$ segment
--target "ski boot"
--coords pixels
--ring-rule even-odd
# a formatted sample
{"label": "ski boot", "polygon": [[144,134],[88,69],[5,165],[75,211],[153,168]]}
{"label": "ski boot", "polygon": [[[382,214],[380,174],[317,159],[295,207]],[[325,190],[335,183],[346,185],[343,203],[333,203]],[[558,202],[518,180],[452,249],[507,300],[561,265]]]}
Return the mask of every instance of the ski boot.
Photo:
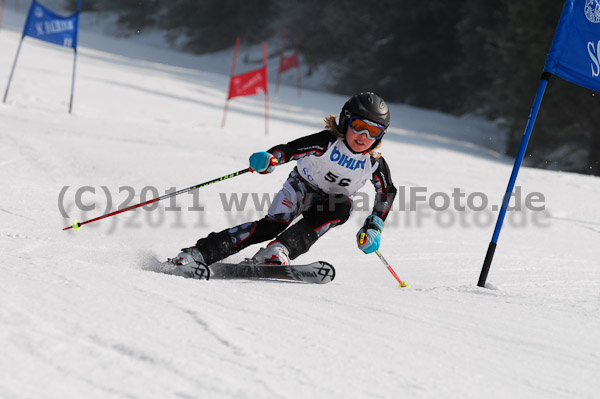
{"label": "ski boot", "polygon": [[170,258],[169,261],[176,266],[171,273],[188,278],[204,279],[208,280],[210,276],[210,270],[207,265],[201,252],[195,247],[183,248],[176,258]]}
{"label": "ski boot", "polygon": [[281,265],[290,265],[289,250],[281,242],[275,241],[271,243],[265,248],[262,248],[253,256],[252,261],[262,264]]}

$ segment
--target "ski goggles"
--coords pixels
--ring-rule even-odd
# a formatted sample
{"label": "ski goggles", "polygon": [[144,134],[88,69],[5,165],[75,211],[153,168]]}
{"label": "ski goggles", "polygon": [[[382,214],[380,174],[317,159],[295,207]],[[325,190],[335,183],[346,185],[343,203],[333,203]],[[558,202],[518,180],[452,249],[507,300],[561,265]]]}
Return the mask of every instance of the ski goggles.
{"label": "ski goggles", "polygon": [[349,120],[349,125],[353,131],[357,134],[367,134],[368,138],[376,140],[381,138],[385,132],[385,126],[376,123],[359,117],[355,115],[352,115]]}

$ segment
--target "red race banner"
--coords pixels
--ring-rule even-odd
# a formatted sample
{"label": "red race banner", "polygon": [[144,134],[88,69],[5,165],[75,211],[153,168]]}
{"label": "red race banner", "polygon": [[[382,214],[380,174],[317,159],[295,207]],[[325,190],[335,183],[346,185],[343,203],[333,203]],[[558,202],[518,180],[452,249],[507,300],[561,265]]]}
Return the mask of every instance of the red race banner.
{"label": "red race banner", "polygon": [[265,93],[268,92],[267,67],[265,67],[238,75],[231,77],[228,99],[241,96],[247,96]]}
{"label": "red race banner", "polygon": [[295,48],[294,53],[290,56],[286,57],[284,56],[285,46],[285,41],[286,31],[285,27],[282,31],[282,35],[280,51],[280,59],[279,68],[276,80],[275,92],[278,92],[279,88],[280,80],[282,74],[286,71],[296,68],[298,95],[300,95],[301,89],[301,74],[299,66],[298,55],[298,39],[297,34],[294,34],[294,44]]}
{"label": "red race banner", "polygon": [[265,97],[265,134],[268,134],[268,69],[267,60],[268,62],[267,45],[265,41],[263,44],[263,67],[243,74],[235,75],[236,66],[240,43],[240,36],[236,41],[229,88],[228,96],[225,103],[221,127],[225,126],[227,112],[228,110],[229,100],[235,97],[255,95],[264,93]]}
{"label": "red race banner", "polygon": [[293,68],[298,67],[298,59],[296,51],[292,56],[286,57],[281,57],[280,61],[279,72],[280,73],[282,73]]}

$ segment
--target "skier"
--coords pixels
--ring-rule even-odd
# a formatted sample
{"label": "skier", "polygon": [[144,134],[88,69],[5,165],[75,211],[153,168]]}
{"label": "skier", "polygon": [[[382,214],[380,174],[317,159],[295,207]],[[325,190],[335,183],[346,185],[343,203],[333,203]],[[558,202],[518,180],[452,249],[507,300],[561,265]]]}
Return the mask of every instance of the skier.
{"label": "skier", "polygon": [[[197,264],[205,266],[219,261],[251,245],[273,239],[265,248],[261,248],[253,257],[252,262],[268,264],[289,265],[291,260],[308,251],[311,246],[329,230],[346,222],[349,218],[352,206],[352,196],[369,180],[374,184],[376,192],[375,204],[372,211],[357,234],[357,246],[365,253],[371,253],[379,248],[381,232],[396,194],[387,163],[377,151],[390,123],[389,109],[383,100],[374,93],[366,92],[353,96],[344,104],[337,124],[334,114],[325,119],[325,130],[273,147],[267,151],[252,154],[249,159],[251,171],[265,174],[273,172],[276,166],[295,160],[297,164],[273,201],[266,216],[258,221],[250,222],[218,232],[214,232],[198,240],[195,246],[182,249],[181,253],[170,261],[177,266],[173,272],[189,277],[197,277],[194,271]],[[290,225],[302,215],[297,223]]]}

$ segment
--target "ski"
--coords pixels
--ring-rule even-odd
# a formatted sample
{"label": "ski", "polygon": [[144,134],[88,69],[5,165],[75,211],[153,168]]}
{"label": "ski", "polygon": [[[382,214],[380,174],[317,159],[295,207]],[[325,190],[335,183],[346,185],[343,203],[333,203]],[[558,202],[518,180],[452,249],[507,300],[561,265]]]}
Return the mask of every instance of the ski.
{"label": "ski", "polygon": [[198,264],[194,267],[194,272],[182,274],[176,267],[172,274],[181,275],[188,278],[194,278],[203,280],[220,279],[252,279],[292,281],[315,284],[323,284],[331,282],[335,277],[335,268],[330,264],[323,261],[319,261],[308,264],[296,265],[277,265],[263,264],[251,262],[231,263],[216,263],[209,266]]}

